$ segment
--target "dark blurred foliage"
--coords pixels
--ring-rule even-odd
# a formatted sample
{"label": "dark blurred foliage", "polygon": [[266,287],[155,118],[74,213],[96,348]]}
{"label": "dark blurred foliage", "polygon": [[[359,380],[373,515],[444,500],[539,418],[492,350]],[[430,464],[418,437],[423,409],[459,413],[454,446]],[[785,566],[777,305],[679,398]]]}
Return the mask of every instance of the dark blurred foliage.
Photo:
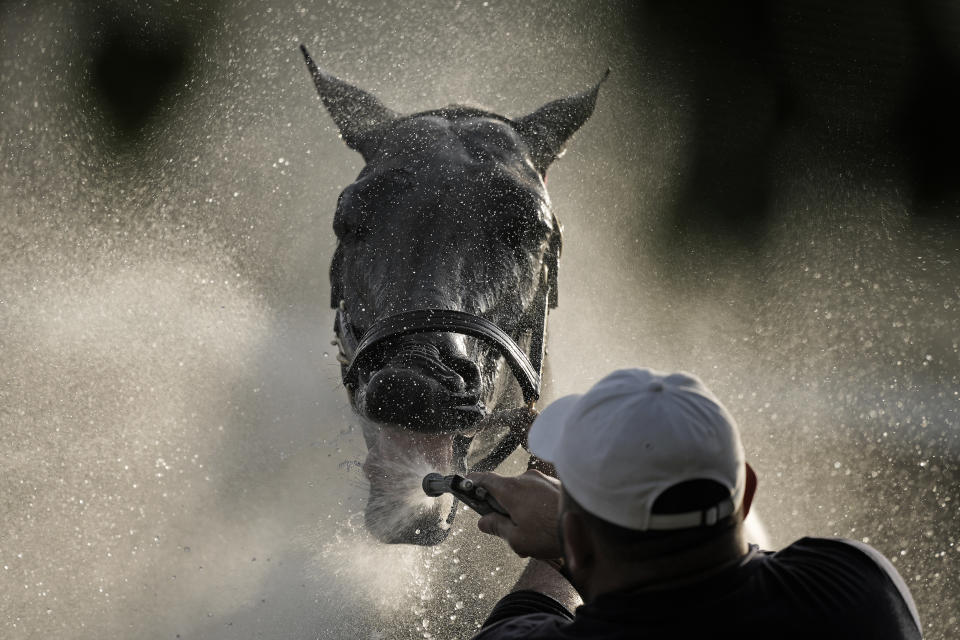
{"label": "dark blurred foliage", "polygon": [[86,59],[89,65],[89,86],[84,89],[92,99],[90,105],[104,117],[106,128],[116,135],[107,138],[119,146],[133,149],[149,129],[154,120],[170,113],[161,107],[176,107],[175,101],[197,68],[201,40],[211,22],[208,18],[216,9],[215,3],[204,3],[203,7],[180,11],[173,5],[167,6],[117,2],[85,5],[80,11],[86,42]]}
{"label": "dark blurred foliage", "polygon": [[957,220],[957,205],[960,198],[960,75],[960,63],[947,55],[941,42],[930,34],[932,16],[925,20],[917,20],[919,65],[914,76],[897,123],[896,140],[909,163],[918,215],[936,215]]}
{"label": "dark blurred foliage", "polygon": [[120,20],[106,28],[102,41],[94,54],[91,81],[104,109],[115,122],[123,135],[131,136],[140,131],[160,101],[186,73],[188,61],[185,33],[177,32],[170,38],[163,39],[129,22]]}
{"label": "dark blurred foliage", "polygon": [[[863,180],[899,180],[912,215],[960,228],[960,117],[960,13],[939,0],[893,0],[834,3],[827,0],[744,1],[725,3],[695,0],[680,3],[652,0],[624,6],[625,17],[632,35],[657,62],[659,72],[684,86],[684,110],[691,116],[684,142],[686,165],[667,207],[671,227],[663,231],[670,241],[752,253],[761,248],[771,217],[771,175],[784,140],[795,135],[806,139],[804,163],[828,160],[859,170]],[[218,7],[209,3],[184,11],[175,4],[144,7],[137,3],[103,3],[86,9],[91,96],[120,146],[133,149],[155,117],[164,117],[159,105],[173,101],[196,66],[200,42]]]}
{"label": "dark blurred foliage", "polygon": [[725,4],[707,1],[667,2],[656,0],[634,6],[630,20],[634,34],[662,64],[662,74],[677,74],[686,91],[692,115],[687,144],[687,166],[671,206],[672,229],[667,234],[673,241],[718,244],[753,251],[762,243],[771,213],[771,173],[776,151],[786,136],[799,135],[808,141],[806,162],[837,161],[867,181],[897,179],[904,185],[906,204],[915,216],[931,218],[960,229],[960,153],[960,46],[960,12],[939,1],[911,2],[897,0],[834,3],[827,0],[744,1]]}

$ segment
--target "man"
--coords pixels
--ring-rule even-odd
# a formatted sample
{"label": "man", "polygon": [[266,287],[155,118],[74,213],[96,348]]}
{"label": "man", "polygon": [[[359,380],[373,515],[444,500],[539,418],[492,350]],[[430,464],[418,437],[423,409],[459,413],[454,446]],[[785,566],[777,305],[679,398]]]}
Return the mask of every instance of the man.
{"label": "man", "polygon": [[745,541],[743,525],[756,489],[756,476],[747,464],[734,419],[697,378],[686,374],[663,375],[649,370],[633,369],[613,372],[584,394],[564,397],[547,407],[534,423],[528,436],[531,453],[555,466],[559,481],[533,470],[514,478],[479,473],[469,476],[505,506],[509,518],[493,512],[479,519],[480,530],[504,538],[519,555],[532,557],[514,589],[497,604],[476,638],[485,640],[515,638],[922,638],[918,616],[910,593],[893,566],[878,552],[864,544],[842,539],[804,538],[775,553],[763,551]]}

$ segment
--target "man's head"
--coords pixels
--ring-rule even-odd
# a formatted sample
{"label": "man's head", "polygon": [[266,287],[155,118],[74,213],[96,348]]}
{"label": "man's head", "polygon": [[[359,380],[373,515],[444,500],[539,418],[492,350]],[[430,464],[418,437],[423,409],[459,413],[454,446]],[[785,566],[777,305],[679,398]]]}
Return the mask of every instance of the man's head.
{"label": "man's head", "polygon": [[710,544],[737,532],[752,498],[754,479],[745,462],[743,449],[735,422],[723,405],[696,377],[682,373],[668,375],[644,369],[625,369],[609,374],[585,394],[563,397],[547,407],[534,423],[529,436],[530,452],[554,464],[564,488],[564,523],[571,512],[596,542],[623,561],[639,563]]}

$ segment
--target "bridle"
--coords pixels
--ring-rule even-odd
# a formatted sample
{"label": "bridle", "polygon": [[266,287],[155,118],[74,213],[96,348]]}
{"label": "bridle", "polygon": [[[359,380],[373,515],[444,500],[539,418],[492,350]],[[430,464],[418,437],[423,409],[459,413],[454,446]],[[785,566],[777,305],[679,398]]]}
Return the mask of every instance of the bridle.
{"label": "bridle", "polygon": [[[557,277],[559,259],[562,248],[562,227],[554,215],[549,245],[541,266],[540,283],[536,298],[517,327],[523,333],[530,331],[531,337],[528,350],[521,348],[514,337],[489,320],[474,314],[452,309],[416,309],[393,314],[379,319],[359,335],[342,298],[336,304],[336,315],[334,323],[335,345],[339,347],[338,360],[341,365],[342,382],[352,396],[361,371],[375,356],[378,347],[387,341],[413,334],[436,332],[447,332],[467,335],[485,342],[502,355],[519,385],[527,408],[532,410],[540,396],[548,310],[558,306]],[[523,426],[512,427],[484,458],[474,464],[470,471],[487,471],[496,468],[525,440],[526,430]],[[473,437],[458,433],[454,436],[454,454],[458,472],[466,472],[465,459]],[[478,424],[477,434],[482,430],[482,425],[493,419],[482,405],[477,405],[484,416]],[[339,277],[340,266],[335,263],[331,273]],[[342,291],[342,286],[334,285],[334,291]]]}

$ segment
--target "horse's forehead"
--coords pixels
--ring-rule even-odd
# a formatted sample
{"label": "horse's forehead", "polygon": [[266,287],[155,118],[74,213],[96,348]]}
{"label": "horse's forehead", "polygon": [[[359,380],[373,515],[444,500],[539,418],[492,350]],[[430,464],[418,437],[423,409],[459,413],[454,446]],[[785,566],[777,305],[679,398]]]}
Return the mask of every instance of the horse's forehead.
{"label": "horse's forehead", "polygon": [[519,136],[508,123],[491,117],[475,117],[451,119],[434,115],[424,115],[405,119],[393,125],[384,133],[381,148],[391,157],[402,156],[412,159],[424,159],[440,154],[453,161],[460,155],[465,161],[475,157],[477,150],[495,150],[500,160],[523,162],[525,158],[523,144]]}

